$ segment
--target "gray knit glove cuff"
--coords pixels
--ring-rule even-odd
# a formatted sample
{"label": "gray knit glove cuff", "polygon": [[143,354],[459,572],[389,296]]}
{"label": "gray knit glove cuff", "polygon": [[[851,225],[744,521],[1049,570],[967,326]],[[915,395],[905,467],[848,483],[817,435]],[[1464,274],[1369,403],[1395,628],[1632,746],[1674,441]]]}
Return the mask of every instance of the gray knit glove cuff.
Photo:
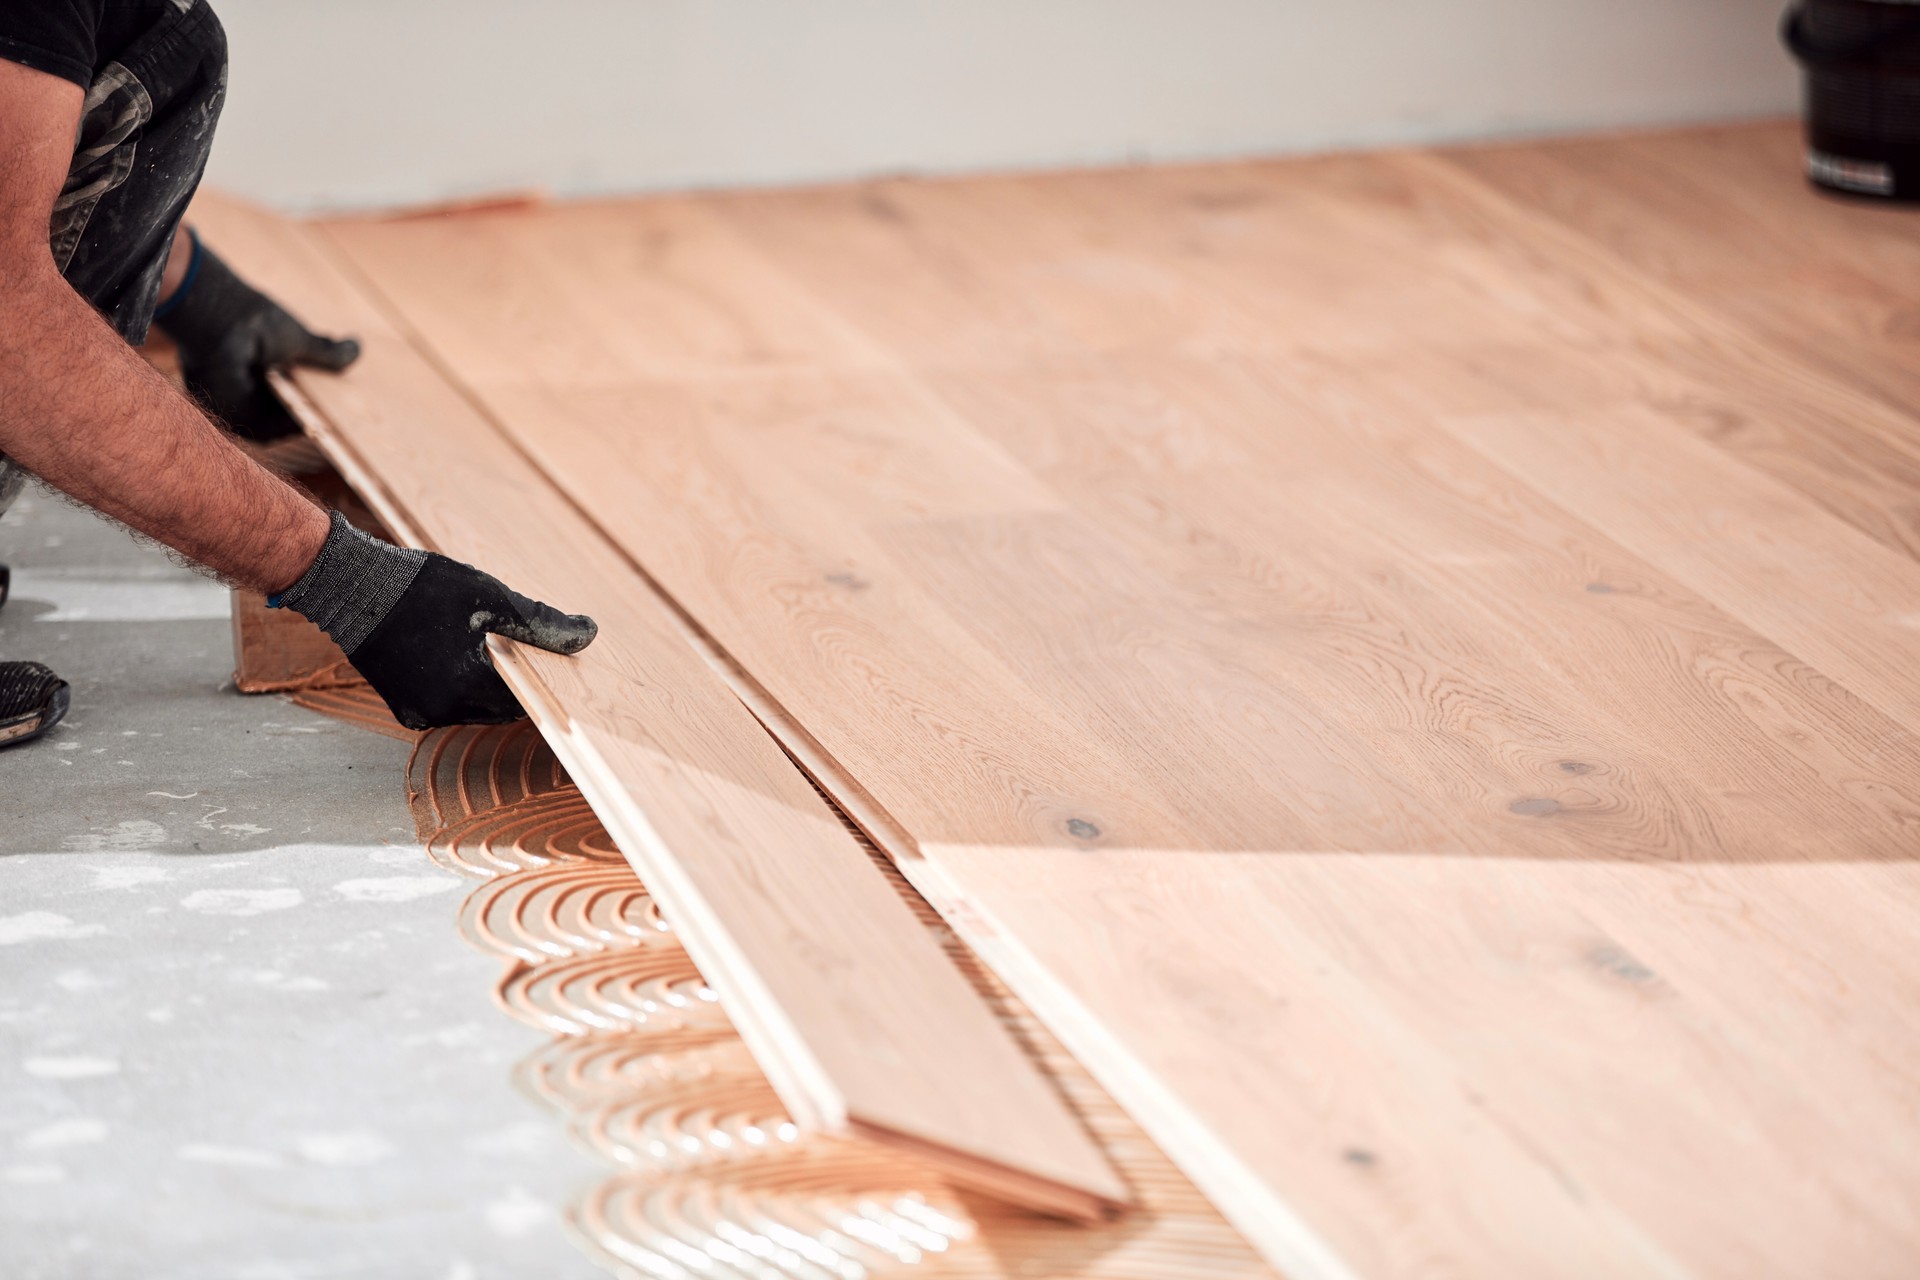
{"label": "gray knit glove cuff", "polygon": [[294,609],[324,630],[349,658],[385,618],[413,582],[427,560],[428,552],[397,547],[357,530],[337,512],[332,513],[330,532],[313,564],[293,586],[268,600],[269,606]]}

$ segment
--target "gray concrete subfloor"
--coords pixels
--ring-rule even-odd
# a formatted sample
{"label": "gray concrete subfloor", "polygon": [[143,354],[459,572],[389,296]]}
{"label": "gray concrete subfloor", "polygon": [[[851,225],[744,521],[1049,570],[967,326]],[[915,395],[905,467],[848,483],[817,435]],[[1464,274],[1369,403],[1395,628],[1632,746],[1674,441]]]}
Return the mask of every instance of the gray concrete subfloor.
{"label": "gray concrete subfloor", "polygon": [[13,1280],[307,1280],[324,1277],[566,1280],[602,1275],[564,1238],[557,1211],[603,1172],[567,1145],[557,1120],[512,1090],[508,1070],[543,1041],[490,1003],[498,966],[457,939],[453,916],[468,884],[432,865],[415,842],[402,795],[406,745],[269,698],[233,692],[226,592],[87,513],[29,491],[0,524],[0,560],[15,567],[14,599],[0,612],[0,657],[47,661],[74,686],[70,718],[38,744],[0,750],[0,1275]]}

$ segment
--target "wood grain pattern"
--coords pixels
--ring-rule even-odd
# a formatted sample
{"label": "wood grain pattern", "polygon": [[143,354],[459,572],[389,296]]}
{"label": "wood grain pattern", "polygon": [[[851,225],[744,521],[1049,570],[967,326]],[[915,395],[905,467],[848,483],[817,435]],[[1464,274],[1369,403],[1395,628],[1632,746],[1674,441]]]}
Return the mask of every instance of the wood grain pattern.
{"label": "wood grain pattern", "polygon": [[596,616],[602,637],[575,659],[495,640],[494,658],[661,904],[798,1122],[827,1131],[863,1133],[908,1146],[960,1181],[1043,1210],[1092,1217],[1128,1197],[1106,1160],[802,776],[693,651],[639,577],[360,293],[317,240],[295,225],[234,204],[202,199],[194,216],[229,259],[316,324],[360,336],[365,354],[348,376],[297,378],[308,424],[397,535],[486,565],[522,590]]}
{"label": "wood grain pattern", "polygon": [[1784,124],[1575,142],[1551,148],[1484,148],[1450,154],[1446,162],[1594,242],[1649,279],[1684,293],[1797,361],[1823,369],[1905,411],[1920,409],[1916,290],[1920,290],[1920,234],[1908,210],[1880,202],[1843,199],[1811,192],[1801,177],[1799,128]]}
{"label": "wood grain pattern", "polygon": [[[597,203],[448,223],[337,223],[327,232],[507,432],[719,645],[773,729],[1271,1262],[1302,1276],[1907,1276],[1920,1264],[1920,964],[1902,953],[1920,883],[1920,724],[1915,724],[1920,430],[1902,397],[1897,325],[1864,352],[1846,345],[1857,278],[1898,282],[1906,241],[1884,218],[1865,247],[1768,233],[1757,292],[1734,283],[1749,222],[1697,218],[1726,239],[1703,283],[1672,230],[1694,207],[1665,188],[1665,142],[1633,139],[1512,149],[1522,179],[1491,181],[1486,156],[1409,154]],[[1757,184],[1779,137],[1760,128],[1685,154]],[[1804,349],[1787,341],[1789,321],[1823,328]]]}
{"label": "wood grain pattern", "polygon": [[1812,194],[1798,175],[1799,130],[1782,125],[1634,137],[1604,144],[1573,142],[1550,148],[1483,148],[1451,154],[1445,160],[1486,188],[1563,227],[1656,286],[1708,308],[1772,366],[1761,395],[1745,390],[1720,353],[1702,349],[1687,364],[1713,378],[1714,406],[1683,378],[1670,378],[1662,395],[1700,434],[1811,496],[1833,514],[1885,542],[1920,556],[1920,514],[1912,499],[1920,484],[1920,357],[1920,315],[1913,302],[1920,285],[1920,231],[1905,210]]}

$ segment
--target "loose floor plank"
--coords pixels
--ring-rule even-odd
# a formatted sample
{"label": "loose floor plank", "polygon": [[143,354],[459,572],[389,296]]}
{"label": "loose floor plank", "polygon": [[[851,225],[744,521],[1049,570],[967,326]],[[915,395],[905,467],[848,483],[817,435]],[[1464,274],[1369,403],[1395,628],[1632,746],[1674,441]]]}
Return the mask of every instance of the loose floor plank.
{"label": "loose floor plank", "polygon": [[1101,1154],[798,771],[693,650],[641,578],[420,355],[303,228],[243,206],[203,197],[194,210],[203,232],[242,269],[317,326],[360,336],[365,354],[347,376],[296,379],[315,410],[308,423],[400,536],[484,565],[523,590],[597,617],[601,637],[576,659],[496,641],[496,661],[674,923],[796,1119],[812,1127],[873,1137],[912,1149],[955,1180],[1044,1211],[1091,1217],[1128,1198]]}
{"label": "loose floor plank", "polygon": [[1920,751],[1901,629],[1920,616],[1920,576],[1894,548],[1916,496],[1899,471],[1848,464],[1861,414],[1895,458],[1914,423],[1826,363],[1797,364],[1706,298],[1640,271],[1555,219],[1431,156],[1386,156],[592,204],[449,225],[337,224],[330,234],[524,449],[726,649],[792,748],[1269,1259],[1294,1276],[1904,1276],[1920,1257],[1920,1035],[1907,1015],[1920,979],[1900,940],[1919,893]]}

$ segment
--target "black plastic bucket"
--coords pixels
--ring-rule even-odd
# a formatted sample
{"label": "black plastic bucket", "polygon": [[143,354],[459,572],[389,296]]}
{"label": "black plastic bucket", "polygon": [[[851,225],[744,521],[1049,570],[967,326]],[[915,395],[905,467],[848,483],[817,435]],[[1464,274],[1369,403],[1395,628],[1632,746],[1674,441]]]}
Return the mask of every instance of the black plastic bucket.
{"label": "black plastic bucket", "polygon": [[1804,70],[1808,178],[1817,186],[1850,194],[1906,201],[1920,200],[1920,0],[1802,0],[1785,14],[1783,39]]}

